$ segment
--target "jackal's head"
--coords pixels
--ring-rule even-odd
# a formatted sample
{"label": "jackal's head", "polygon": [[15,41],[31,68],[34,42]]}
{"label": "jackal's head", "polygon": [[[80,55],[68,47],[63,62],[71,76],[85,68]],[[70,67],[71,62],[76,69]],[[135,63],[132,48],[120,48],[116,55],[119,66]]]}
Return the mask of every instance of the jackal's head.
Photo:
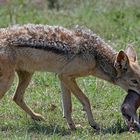
{"label": "jackal's head", "polygon": [[120,51],[117,55],[115,61],[114,66],[117,72],[117,77],[115,81],[115,83],[124,89],[128,92],[130,90],[132,90],[136,92],[140,95],[140,66],[138,65],[137,56],[135,51],[132,47],[128,47],[125,51]]}

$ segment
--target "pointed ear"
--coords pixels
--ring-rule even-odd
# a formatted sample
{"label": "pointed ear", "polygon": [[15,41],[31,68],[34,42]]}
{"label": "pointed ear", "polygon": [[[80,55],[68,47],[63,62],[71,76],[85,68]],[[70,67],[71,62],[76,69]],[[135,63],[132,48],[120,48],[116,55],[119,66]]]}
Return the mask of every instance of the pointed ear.
{"label": "pointed ear", "polygon": [[128,48],[126,48],[125,52],[131,61],[136,62],[137,60],[137,56],[136,52],[132,46],[128,46]]}
{"label": "pointed ear", "polygon": [[129,60],[127,55],[124,51],[120,51],[117,55],[114,63],[114,67],[115,67],[117,71],[123,73],[121,72],[126,72],[128,68],[129,64]]}

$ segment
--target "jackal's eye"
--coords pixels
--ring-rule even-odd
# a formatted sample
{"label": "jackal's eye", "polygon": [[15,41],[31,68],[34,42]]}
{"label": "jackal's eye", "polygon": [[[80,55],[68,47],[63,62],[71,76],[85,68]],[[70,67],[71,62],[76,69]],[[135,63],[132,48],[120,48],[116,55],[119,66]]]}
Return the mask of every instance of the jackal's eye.
{"label": "jackal's eye", "polygon": [[136,85],[137,83],[138,85],[138,81],[136,80],[131,80],[132,83]]}

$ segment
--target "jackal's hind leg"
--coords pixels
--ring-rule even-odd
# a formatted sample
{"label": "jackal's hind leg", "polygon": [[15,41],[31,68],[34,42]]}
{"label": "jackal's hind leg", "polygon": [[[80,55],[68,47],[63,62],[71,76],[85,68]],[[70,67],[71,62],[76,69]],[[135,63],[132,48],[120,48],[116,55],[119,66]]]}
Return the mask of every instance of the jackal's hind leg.
{"label": "jackal's hind leg", "polygon": [[13,97],[13,99],[16,103],[18,105],[28,114],[33,118],[31,119],[40,120],[44,119],[40,114],[36,113],[29,107],[28,107],[24,101],[24,96],[23,98],[25,91],[25,90],[29,84],[30,81],[32,76],[32,73],[30,73],[23,71],[18,71],[17,73],[19,78],[19,82],[15,93]]}
{"label": "jackal's hind leg", "polygon": [[74,78],[71,78],[71,77],[64,74],[63,75],[59,75],[59,77],[67,87],[76,97],[81,103],[83,106],[83,107],[87,114],[87,116],[89,123],[91,126],[92,127],[97,130],[99,130],[99,127],[94,120],[93,117],[91,110],[91,108],[89,100],[84,94],[78,86]]}
{"label": "jackal's hind leg", "polygon": [[62,103],[63,113],[64,119],[65,117],[69,128],[73,130],[75,130],[75,125],[73,121],[71,116],[72,110],[71,94],[70,90],[62,83],[64,82],[61,82],[61,86],[62,96],[61,94],[62,98]]}

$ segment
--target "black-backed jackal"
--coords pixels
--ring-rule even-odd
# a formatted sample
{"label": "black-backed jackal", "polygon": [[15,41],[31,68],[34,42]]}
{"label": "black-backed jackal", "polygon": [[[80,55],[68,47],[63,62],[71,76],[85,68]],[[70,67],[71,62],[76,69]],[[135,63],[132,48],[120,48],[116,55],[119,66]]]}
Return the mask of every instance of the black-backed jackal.
{"label": "black-backed jackal", "polygon": [[54,26],[40,25],[29,24],[21,26],[16,26],[5,28],[0,28],[0,97],[1,99],[12,84],[15,73],[16,72],[19,78],[18,86],[14,95],[13,100],[28,114],[34,119],[39,120],[44,118],[40,114],[36,113],[28,107],[26,103],[24,102],[23,97],[25,90],[30,82],[32,76],[35,71],[44,71],[53,72],[57,74],[60,80],[62,93],[62,97],[63,113],[68,125],[69,129],[75,129],[75,125],[72,119],[71,115],[72,111],[71,94],[74,94],[81,103],[83,107],[86,112],[89,124],[94,128],[98,130],[98,127],[93,118],[93,117],[89,100],[86,96],[81,90],[78,86],[76,82],[76,78],[79,77],[91,75],[95,76],[110,82],[121,87],[128,92],[130,90],[140,94],[140,68],[138,65],[136,54],[133,48],[129,47],[124,51],[116,52],[98,36],[91,31],[78,28],[71,30],[66,29],[62,27]]}

